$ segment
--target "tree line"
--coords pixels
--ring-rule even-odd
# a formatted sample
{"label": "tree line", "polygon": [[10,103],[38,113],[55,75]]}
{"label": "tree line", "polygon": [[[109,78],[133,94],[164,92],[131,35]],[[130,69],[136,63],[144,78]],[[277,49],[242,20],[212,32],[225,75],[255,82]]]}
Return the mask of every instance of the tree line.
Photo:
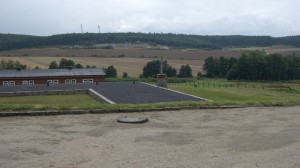
{"label": "tree line", "polygon": [[[163,73],[166,74],[167,77],[174,77],[185,78],[189,78],[193,77],[192,75],[192,71],[191,67],[187,64],[186,65],[182,65],[180,69],[179,68],[179,72],[177,75],[177,70],[167,63],[167,61],[163,61]],[[146,78],[151,77],[156,78],[157,74],[160,74],[160,70],[161,70],[160,66],[161,64],[159,60],[148,61],[147,63],[143,68],[143,72],[140,76],[140,78]]]}
{"label": "tree line", "polygon": [[209,49],[207,50],[221,49],[225,47],[245,47],[256,46],[258,47],[276,45],[288,45],[298,47],[300,47],[300,36],[277,37],[265,36],[242,36],[238,35],[220,36],[187,35],[183,34],[161,33],[95,33],[86,33],[82,34],[76,33],[72,33],[70,34],[64,34],[48,36],[34,36],[26,35],[4,34],[0,34],[0,50],[10,50],[24,48],[42,47],[62,45],[72,45],[91,46],[95,44],[127,43],[133,43],[142,42],[151,44],[156,45],[166,45],[171,47],[190,48]]}
{"label": "tree line", "polygon": [[234,58],[230,58],[220,57],[216,58],[210,57],[206,59],[204,64],[203,69],[205,76],[210,77],[215,77],[226,78],[230,80],[253,80],[251,81],[262,80],[276,81],[283,80],[295,80],[300,79],[300,57],[293,55],[287,56],[283,56],[279,54],[267,54],[263,51],[254,51],[250,53],[245,53],[241,55],[238,59]]}
{"label": "tree line", "polygon": [[10,60],[1,59],[0,64],[0,70],[3,69],[27,69],[27,65],[26,64],[22,64],[18,61],[16,61],[9,59]]}
{"label": "tree line", "polygon": [[[50,62],[49,67],[49,69],[60,69],[77,68],[84,68],[83,65],[79,64],[80,63],[75,63],[73,60],[69,59],[61,58],[59,64],[55,61]],[[102,67],[102,68],[106,73],[107,77],[117,77],[117,72],[116,68],[112,65],[107,67]],[[93,65],[94,66],[86,65],[85,69],[86,68],[97,68],[97,67]],[[127,74],[124,74],[122,75],[127,77]]]}

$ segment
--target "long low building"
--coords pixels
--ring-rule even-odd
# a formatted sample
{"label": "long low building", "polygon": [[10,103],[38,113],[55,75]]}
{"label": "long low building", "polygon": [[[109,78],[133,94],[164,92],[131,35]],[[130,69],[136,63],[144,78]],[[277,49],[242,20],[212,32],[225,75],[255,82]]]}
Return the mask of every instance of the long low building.
{"label": "long low building", "polygon": [[25,85],[46,84],[50,85],[57,84],[68,84],[81,83],[85,83],[104,82],[105,80],[106,74],[102,69],[98,68],[89,68],[87,69],[50,69],[28,70],[19,70],[21,69],[13,70],[0,70],[0,86],[6,86]]}

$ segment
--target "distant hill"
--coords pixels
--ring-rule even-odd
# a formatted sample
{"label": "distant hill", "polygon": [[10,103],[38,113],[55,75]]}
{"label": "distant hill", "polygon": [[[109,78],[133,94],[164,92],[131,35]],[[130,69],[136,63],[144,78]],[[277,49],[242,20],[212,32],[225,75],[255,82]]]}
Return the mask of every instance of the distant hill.
{"label": "distant hill", "polygon": [[300,47],[300,36],[277,37],[265,36],[243,36],[239,35],[223,36],[213,36],[191,35],[177,34],[147,33],[86,33],[82,34],[76,33],[70,34],[63,34],[48,36],[35,36],[27,35],[5,34],[0,34],[0,50],[11,50],[25,48],[30,48],[45,47],[63,45],[70,45],[91,46],[97,44],[106,44],[129,43],[139,43],[137,42],[147,43],[155,45],[165,45],[170,47],[179,48],[192,48],[210,50],[220,49],[228,47],[262,47],[274,45],[285,45],[297,47]]}

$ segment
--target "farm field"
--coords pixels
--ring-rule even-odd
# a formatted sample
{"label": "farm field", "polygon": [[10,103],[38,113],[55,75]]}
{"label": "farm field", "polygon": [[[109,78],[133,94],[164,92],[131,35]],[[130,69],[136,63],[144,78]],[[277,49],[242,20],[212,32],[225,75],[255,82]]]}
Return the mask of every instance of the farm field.
{"label": "farm field", "polygon": [[262,50],[266,51],[268,53],[272,54],[277,53],[283,55],[287,55],[298,54],[299,56],[300,52],[300,48],[291,47],[280,45],[275,45],[277,46],[263,47],[259,47],[243,48],[233,48],[227,49],[233,51],[238,51],[242,52],[245,51]]}
{"label": "farm field", "polygon": [[75,57],[79,56],[82,57],[90,56],[99,57],[117,57],[121,55],[125,55],[127,57],[139,57],[137,58],[146,57],[158,57],[162,56],[169,59],[205,59],[206,57],[213,56],[237,57],[241,55],[241,51],[227,50],[228,51],[218,50],[213,51],[191,50],[180,49],[164,50],[142,49],[83,49],[73,49],[51,48],[39,48],[37,49],[25,49],[6,51],[0,51],[0,56],[33,56],[44,57],[42,56],[51,57]]}
{"label": "farm field", "polygon": [[58,61],[62,58],[71,59],[84,66],[88,65],[100,67],[106,67],[112,65],[117,68],[118,74],[120,77],[123,72],[127,72],[130,77],[138,77],[142,72],[142,70],[148,61],[159,59],[162,55],[166,61],[167,60],[170,65],[174,67],[179,71],[181,65],[189,64],[193,71],[193,75],[196,76],[199,71],[202,71],[202,66],[206,58],[211,56],[220,57],[218,56],[231,57],[239,57],[244,52],[255,50],[264,50],[268,53],[278,53],[283,55],[296,54],[300,54],[300,48],[294,48],[286,46],[255,47],[251,48],[229,48],[222,50],[207,51],[187,49],[147,49],[147,46],[137,46],[115,45],[116,49],[81,49],[59,48],[60,47],[52,48],[25,49],[6,51],[0,51],[0,59],[8,59],[17,60],[22,64],[26,64],[29,68],[33,68],[37,66],[43,69],[46,69],[51,61]]}
{"label": "farm field", "polygon": [[116,45],[115,49],[72,49],[64,47],[40,48],[28,49],[24,49],[4,51],[0,51],[0,57],[7,56],[20,56],[55,57],[84,57],[88,56],[99,57],[117,57],[121,55],[128,57],[139,57],[137,58],[146,57],[151,57],[149,58],[164,56],[164,58],[173,59],[180,59],[178,60],[187,59],[199,59],[203,60],[208,57],[211,56],[217,57],[221,56],[228,57],[239,57],[243,52],[257,50],[264,50],[268,53],[276,53],[284,55],[300,54],[300,48],[291,47],[282,45],[271,46],[267,47],[258,47],[240,48],[236,47],[230,48],[226,48],[222,50],[214,50],[208,51],[196,49],[151,49],[141,46],[133,46],[127,47],[122,45],[122,47],[117,47],[120,45]]}
{"label": "farm field", "polygon": [[[26,64],[29,68],[33,69],[34,67],[38,66],[43,69],[47,69],[51,61],[56,61],[58,64],[61,58],[63,58],[72,59],[75,63],[79,63],[85,67],[87,65],[94,65],[98,67],[107,67],[111,65],[112,65],[117,69],[119,77],[120,75],[121,77],[123,72],[127,72],[129,76],[134,77],[138,77],[142,72],[143,68],[146,64],[149,61],[153,60],[157,60],[158,58],[110,58],[88,57],[1,57],[1,59],[5,59],[6,60],[10,59],[15,61],[19,61],[22,64]],[[179,71],[179,70],[182,65],[189,64],[191,67],[193,71],[193,75],[196,76],[198,72],[202,70],[202,66],[204,62],[203,60],[184,60],[170,59],[166,59],[170,65],[174,67]]]}

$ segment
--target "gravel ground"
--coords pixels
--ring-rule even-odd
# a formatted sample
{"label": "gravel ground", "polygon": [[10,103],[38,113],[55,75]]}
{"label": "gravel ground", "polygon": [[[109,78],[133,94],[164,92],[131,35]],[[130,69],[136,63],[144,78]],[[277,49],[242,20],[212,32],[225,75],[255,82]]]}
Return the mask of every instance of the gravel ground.
{"label": "gravel ground", "polygon": [[155,87],[142,83],[137,82],[134,84],[131,82],[103,82],[98,85],[94,84],[75,84],[67,85],[63,84],[55,85],[51,85],[49,88],[45,85],[23,86],[13,86],[0,87],[0,92],[9,92],[32,91],[38,91],[61,90],[90,89],[90,88],[101,94],[110,100],[116,103],[131,104],[138,104],[157,103],[162,102],[185,101],[198,101],[202,99],[182,94],[161,88]]}
{"label": "gravel ground", "polygon": [[[65,168],[76,167],[82,168],[91,167],[155,167],[159,168],[164,167],[174,168],[191,167],[241,168],[246,167],[283,168],[293,168],[300,167],[300,115],[299,106],[293,107],[277,107],[211,110],[197,110],[118,114],[98,114],[30,117],[18,117],[0,118],[0,167],[10,168],[27,167],[34,168],[47,167],[61,167]],[[124,115],[133,116],[145,115],[149,117],[150,121],[144,124],[127,124],[115,122],[117,118]]]}

